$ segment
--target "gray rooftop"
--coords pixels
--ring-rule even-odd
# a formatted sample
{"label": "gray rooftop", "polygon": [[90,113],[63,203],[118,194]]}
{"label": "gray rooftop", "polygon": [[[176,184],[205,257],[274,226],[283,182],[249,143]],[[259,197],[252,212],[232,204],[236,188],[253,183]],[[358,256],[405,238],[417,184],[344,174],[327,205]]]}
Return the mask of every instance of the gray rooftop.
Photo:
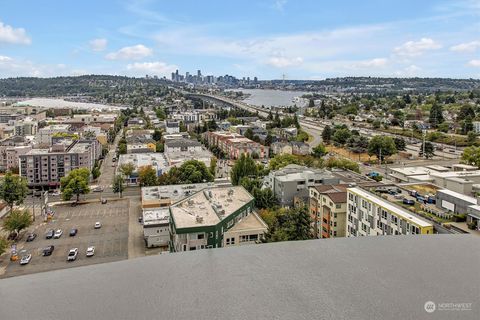
{"label": "gray rooftop", "polygon": [[[466,235],[432,235],[428,236],[401,236],[346,238],[266,244],[168,254],[42,273],[0,280],[0,320],[18,319],[199,319],[365,319],[477,319],[480,311],[480,278],[478,274],[480,258],[478,237]],[[447,311],[437,310],[430,314],[425,312],[424,307],[426,301],[441,303],[471,303],[472,311]]]}

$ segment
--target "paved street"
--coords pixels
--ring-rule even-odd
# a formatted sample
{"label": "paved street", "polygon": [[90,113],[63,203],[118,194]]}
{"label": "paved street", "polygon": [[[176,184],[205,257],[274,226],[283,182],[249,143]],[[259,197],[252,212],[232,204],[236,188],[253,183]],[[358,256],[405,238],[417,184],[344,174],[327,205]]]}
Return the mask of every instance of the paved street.
{"label": "paved street", "polygon": [[116,148],[120,139],[121,139],[121,134],[118,134],[115,139],[114,143],[110,147],[110,149],[104,160],[100,169],[101,170],[101,174],[96,184],[102,186],[111,186],[115,172],[115,166],[116,162],[111,161],[116,155]]}
{"label": "paved street", "polygon": [[[17,243],[17,250],[23,249],[32,254],[32,260],[28,265],[22,266],[17,262],[8,261],[9,255],[5,253],[0,261],[1,266],[7,266],[4,270],[5,274],[0,273],[0,277],[6,277],[91,264],[115,261],[145,255],[145,251],[141,224],[137,220],[140,213],[139,198],[111,201],[105,205],[98,203],[85,204],[74,207],[67,205],[55,206],[53,209],[55,213],[54,219],[50,222],[44,223],[38,216],[36,223],[28,230],[37,233],[37,238],[31,242],[25,242],[25,236]],[[63,234],[60,239],[45,239],[45,232],[50,229],[63,229]],[[79,248],[79,253],[76,261],[66,262],[68,251],[73,248]],[[52,256],[42,257],[42,249],[49,245],[55,246]],[[95,256],[87,258],[85,254],[87,246],[95,246]],[[78,228],[78,234],[71,238],[68,233],[72,227]],[[100,229],[94,229],[94,225],[97,220],[103,224]]]}

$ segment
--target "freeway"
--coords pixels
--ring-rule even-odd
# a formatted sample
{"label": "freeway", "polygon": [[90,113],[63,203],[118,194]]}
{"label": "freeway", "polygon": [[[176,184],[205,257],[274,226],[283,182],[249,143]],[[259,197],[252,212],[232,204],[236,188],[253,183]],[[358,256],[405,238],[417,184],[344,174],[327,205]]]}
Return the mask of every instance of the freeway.
{"label": "freeway", "polygon": [[[305,131],[314,137],[309,143],[311,147],[318,145],[321,141],[321,133],[326,125],[332,125],[332,121],[323,120],[321,119],[306,118],[298,120],[304,132]],[[259,116],[267,117],[269,112],[265,109],[250,105],[244,102],[233,100],[229,98],[214,95],[200,94],[193,94],[186,92],[183,93],[189,96],[201,98],[206,98],[210,100],[224,103],[252,112],[258,112]],[[344,123],[352,130],[357,130],[362,134],[371,138],[378,135],[385,135],[393,137],[404,138],[407,142],[407,150],[413,153],[418,153],[421,143],[421,141],[415,138],[406,138],[403,136],[365,128],[358,127],[351,123]],[[449,148],[441,144],[433,143],[437,149],[435,152],[435,156],[443,159],[457,159],[462,155],[462,148]],[[281,119],[284,115],[280,115]]]}

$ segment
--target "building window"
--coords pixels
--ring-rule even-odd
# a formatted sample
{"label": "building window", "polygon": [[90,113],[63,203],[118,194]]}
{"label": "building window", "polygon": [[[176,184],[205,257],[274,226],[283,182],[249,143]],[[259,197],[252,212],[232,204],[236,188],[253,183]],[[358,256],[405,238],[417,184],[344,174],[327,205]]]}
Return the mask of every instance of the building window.
{"label": "building window", "polygon": [[199,233],[201,234],[197,234],[197,239],[199,240],[204,239],[204,235],[205,237],[204,233]]}

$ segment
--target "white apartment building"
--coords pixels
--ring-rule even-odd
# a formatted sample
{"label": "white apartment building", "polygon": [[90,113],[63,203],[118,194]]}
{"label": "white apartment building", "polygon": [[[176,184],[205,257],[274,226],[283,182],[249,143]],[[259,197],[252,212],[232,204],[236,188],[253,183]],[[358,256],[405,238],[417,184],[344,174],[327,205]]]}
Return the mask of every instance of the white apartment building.
{"label": "white apartment building", "polygon": [[378,196],[359,187],[347,189],[347,237],[359,236],[396,235],[423,234],[433,234],[433,225],[430,223],[418,217],[408,210],[394,204]]}

